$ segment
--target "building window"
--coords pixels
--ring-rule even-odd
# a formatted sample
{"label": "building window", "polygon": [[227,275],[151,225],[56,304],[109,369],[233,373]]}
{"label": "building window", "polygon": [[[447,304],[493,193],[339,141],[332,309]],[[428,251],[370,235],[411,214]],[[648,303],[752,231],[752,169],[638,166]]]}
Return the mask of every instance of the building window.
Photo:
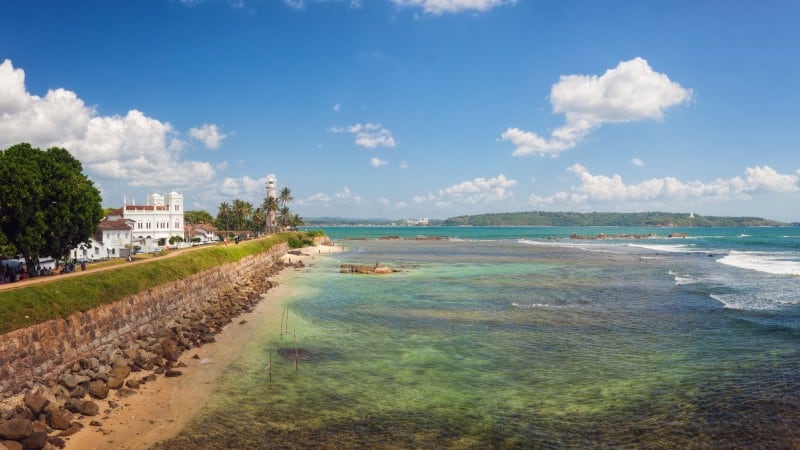
{"label": "building window", "polygon": [[174,207],[175,211],[180,211],[180,205],[177,205],[177,203]]}
{"label": "building window", "polygon": [[175,224],[175,229],[179,229],[180,227],[180,222],[176,221]]}

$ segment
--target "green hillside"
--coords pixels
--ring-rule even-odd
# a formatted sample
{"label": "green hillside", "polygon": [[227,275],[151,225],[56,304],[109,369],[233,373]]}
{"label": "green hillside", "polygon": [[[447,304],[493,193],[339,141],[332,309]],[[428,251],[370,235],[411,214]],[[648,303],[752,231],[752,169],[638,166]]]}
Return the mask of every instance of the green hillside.
{"label": "green hillside", "polygon": [[650,227],[665,226],[688,227],[782,226],[787,224],[771,220],[755,217],[733,217],[692,215],[688,213],[643,212],[639,213],[601,213],[597,212],[589,213],[565,212],[516,212],[512,213],[500,213],[460,216],[449,218],[442,223],[446,226],[610,226],[633,227]]}

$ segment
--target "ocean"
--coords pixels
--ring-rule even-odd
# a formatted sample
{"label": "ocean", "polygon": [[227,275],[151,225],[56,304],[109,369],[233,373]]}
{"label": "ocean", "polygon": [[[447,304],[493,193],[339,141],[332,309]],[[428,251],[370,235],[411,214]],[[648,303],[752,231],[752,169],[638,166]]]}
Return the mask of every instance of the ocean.
{"label": "ocean", "polygon": [[[227,372],[205,409],[182,433],[159,448],[640,448],[800,448],[800,228],[708,228],[664,229],[537,227],[533,228],[343,227],[323,230],[346,251],[314,260],[311,267],[292,273],[293,295],[284,302],[285,326],[263,342],[251,342]],[[386,264],[401,271],[381,276],[342,274],[337,268],[343,264]],[[658,235],[647,239],[569,239],[572,232],[582,236]],[[686,233],[686,237],[666,238],[667,233]]]}

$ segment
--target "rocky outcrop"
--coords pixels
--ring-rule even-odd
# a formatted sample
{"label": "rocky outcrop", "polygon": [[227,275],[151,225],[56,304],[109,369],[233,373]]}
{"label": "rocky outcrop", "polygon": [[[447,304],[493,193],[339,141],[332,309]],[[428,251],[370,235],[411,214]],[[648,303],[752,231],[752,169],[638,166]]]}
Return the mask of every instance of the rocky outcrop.
{"label": "rocky outcrop", "polygon": [[345,264],[340,266],[340,273],[374,274],[388,274],[393,273],[401,271],[388,266],[382,265],[377,264],[373,266],[363,265],[353,265]]}
{"label": "rocky outcrop", "polygon": [[676,232],[675,233],[671,233],[666,237],[671,238],[684,238],[688,237],[688,233]]}

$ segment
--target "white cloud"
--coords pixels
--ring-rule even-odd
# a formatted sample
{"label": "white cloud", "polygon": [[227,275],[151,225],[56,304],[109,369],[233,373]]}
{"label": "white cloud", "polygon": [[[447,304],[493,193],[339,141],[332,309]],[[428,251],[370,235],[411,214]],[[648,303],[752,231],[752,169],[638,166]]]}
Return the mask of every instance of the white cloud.
{"label": "white cloud", "polygon": [[530,198],[530,204],[582,204],[588,202],[638,202],[669,201],[749,198],[751,194],[762,193],[783,193],[800,191],[800,176],[791,174],[781,174],[768,166],[746,167],[744,178],[736,177],[705,182],[697,181],[683,182],[673,177],[656,178],[643,181],[637,184],[625,184],[620,175],[607,176],[591,174],[583,165],[575,164],[566,169],[578,177],[581,182],[580,186],[574,187],[571,192],[560,192],[544,197],[533,194]]}
{"label": "white cloud", "polygon": [[341,105],[338,103],[332,107],[332,108],[334,112],[339,112],[341,108]]}
{"label": "white cloud", "polygon": [[606,71],[602,76],[590,75],[563,75],[551,88],[550,99],[554,113],[564,113],[566,124],[552,131],[550,138],[542,137],[537,133],[509,127],[501,136],[501,140],[508,141],[515,145],[514,156],[535,155],[556,157],[562,152],[575,146],[593,129],[607,123],[621,123],[642,120],[660,120],[666,108],[690,101],[692,91],[669,79],[667,75],[653,71],[645,59],[638,57],[628,61],[620,62],[617,67]]}
{"label": "white cloud", "polygon": [[370,162],[372,167],[380,167],[384,166],[388,164],[388,161],[382,160],[378,158],[374,157],[372,157]]}
{"label": "white cloud", "polygon": [[297,200],[296,202],[298,206],[312,207],[317,206],[327,208],[331,207],[356,206],[360,205],[364,202],[364,198],[361,196],[353,194],[348,187],[344,187],[342,191],[333,194],[319,193],[314,194],[306,198]]}
{"label": "white cloud", "polygon": [[284,3],[292,9],[301,10],[303,9],[305,5],[303,0],[284,0]]}
{"label": "white cloud", "polygon": [[400,168],[403,169],[408,169],[408,163],[406,161],[402,161],[399,165]]}
{"label": "white cloud", "polygon": [[630,162],[635,166],[639,167],[643,167],[645,165],[643,161],[641,159],[637,158],[633,158]]}
{"label": "white cloud", "polygon": [[222,142],[227,136],[226,134],[220,132],[216,124],[204,124],[199,127],[191,128],[189,131],[190,136],[195,139],[202,142],[208,149],[218,149]]}
{"label": "white cloud", "polygon": [[503,201],[513,197],[513,192],[509,189],[517,184],[517,180],[508,179],[501,174],[494,178],[477,178],[459,183],[440,190],[435,194],[430,192],[413,198],[415,204],[432,203],[438,208],[443,208],[452,206],[456,204],[466,204],[470,205],[481,204],[488,204]]}
{"label": "white cloud", "polygon": [[356,135],[355,144],[365,148],[388,147],[394,147],[396,144],[391,132],[380,124],[367,123],[363,125],[359,123],[351,126],[342,128],[332,127],[328,130],[335,133],[347,133]]}
{"label": "white cloud", "polygon": [[137,110],[130,110],[126,115],[100,116],[95,109],[89,107],[73,92],[61,88],[49,90],[43,98],[26,91],[24,70],[14,68],[10,60],[5,60],[0,66],[0,149],[22,142],[27,142],[36,147],[45,148],[56,146],[67,148],[82,163],[87,173],[94,178],[119,181],[132,186],[181,189],[206,185],[215,175],[214,169],[208,162],[183,160],[180,154],[186,144],[169,123],[152,118]]}
{"label": "white cloud", "polygon": [[484,12],[496,7],[507,4],[513,4],[516,0],[392,0],[395,4],[405,7],[421,7],[425,13],[437,15],[445,13],[456,13],[466,11]]}

